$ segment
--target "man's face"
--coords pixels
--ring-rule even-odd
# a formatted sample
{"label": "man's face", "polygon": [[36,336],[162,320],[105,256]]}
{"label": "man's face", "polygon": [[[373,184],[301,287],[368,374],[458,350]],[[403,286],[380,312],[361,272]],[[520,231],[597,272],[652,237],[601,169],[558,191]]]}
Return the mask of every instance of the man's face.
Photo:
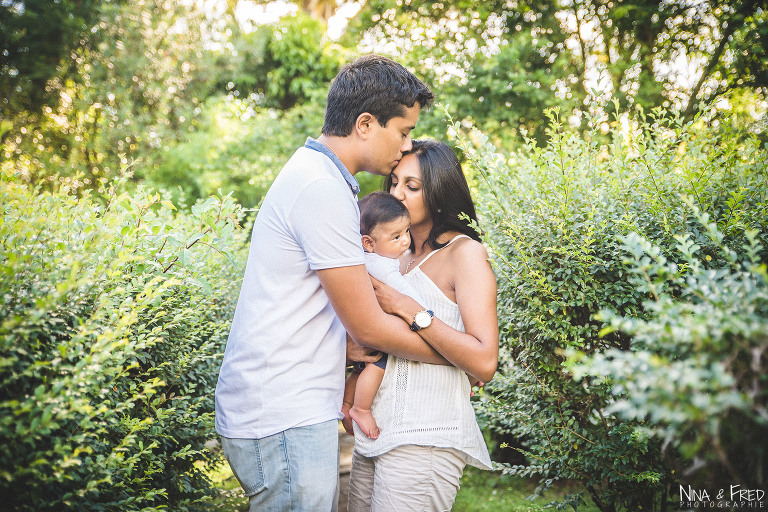
{"label": "man's face", "polygon": [[371,133],[368,140],[365,170],[373,174],[384,176],[388,175],[401,159],[404,152],[412,148],[410,133],[418,121],[421,106],[417,103],[412,107],[406,107],[404,115],[390,119],[385,126],[381,126],[375,119],[371,122]]}

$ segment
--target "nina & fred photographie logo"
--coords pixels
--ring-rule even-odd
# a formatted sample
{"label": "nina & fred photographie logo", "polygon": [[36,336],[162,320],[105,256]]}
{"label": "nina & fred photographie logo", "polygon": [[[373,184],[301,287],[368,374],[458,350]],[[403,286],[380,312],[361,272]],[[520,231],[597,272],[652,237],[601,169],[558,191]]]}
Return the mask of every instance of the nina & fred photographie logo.
{"label": "nina & fred photographie logo", "polygon": [[679,490],[680,509],[698,509],[717,508],[723,510],[765,510],[765,491],[761,489],[748,489],[738,485],[731,485],[727,488],[713,490],[680,485]]}

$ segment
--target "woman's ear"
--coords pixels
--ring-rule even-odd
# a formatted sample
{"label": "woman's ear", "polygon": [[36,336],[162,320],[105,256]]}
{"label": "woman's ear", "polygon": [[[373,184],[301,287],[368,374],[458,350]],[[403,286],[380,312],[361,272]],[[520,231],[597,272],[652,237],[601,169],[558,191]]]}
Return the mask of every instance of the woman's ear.
{"label": "woman's ear", "polygon": [[365,251],[370,253],[374,252],[374,242],[372,237],[368,235],[363,235],[362,238],[362,244]]}

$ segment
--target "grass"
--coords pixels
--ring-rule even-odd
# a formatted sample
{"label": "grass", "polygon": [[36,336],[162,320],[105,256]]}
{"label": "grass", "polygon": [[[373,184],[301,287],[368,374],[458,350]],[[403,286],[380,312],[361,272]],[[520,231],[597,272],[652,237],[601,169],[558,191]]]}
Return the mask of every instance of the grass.
{"label": "grass", "polygon": [[[526,512],[543,510],[547,509],[555,510],[550,504],[555,501],[560,500],[565,496],[579,491],[578,486],[569,483],[556,482],[544,495],[532,501],[528,499],[534,492],[537,486],[537,481],[507,476],[496,472],[483,471],[472,467],[467,467],[461,481],[461,486],[453,508],[453,512]],[[579,507],[578,512],[598,512],[587,496],[587,504]]]}
{"label": "grass", "polygon": [[208,471],[208,475],[215,486],[221,490],[220,497],[214,501],[213,510],[224,512],[248,512],[248,502],[239,483],[231,471],[230,467],[225,461],[221,466],[212,468]]}
{"label": "grass", "polygon": [[[495,472],[482,471],[468,466],[461,481],[461,486],[452,512],[529,512],[550,509],[547,505],[570,493],[578,492],[578,487],[564,483],[556,484],[543,496],[531,502],[528,498],[534,491],[537,485],[535,481],[509,477]],[[221,496],[215,503],[214,509],[223,512],[248,512],[248,503],[236,479],[225,462],[221,467],[214,469],[208,474],[217,487],[222,490]],[[579,507],[578,512],[595,512],[599,510],[589,501],[586,506]]]}

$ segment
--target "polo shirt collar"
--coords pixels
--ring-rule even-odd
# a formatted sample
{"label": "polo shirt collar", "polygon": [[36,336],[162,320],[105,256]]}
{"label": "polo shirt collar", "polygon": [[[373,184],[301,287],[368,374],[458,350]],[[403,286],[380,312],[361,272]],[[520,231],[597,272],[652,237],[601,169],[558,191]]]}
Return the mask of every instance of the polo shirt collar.
{"label": "polo shirt collar", "polygon": [[360,192],[360,187],[358,182],[332,150],[327,146],[321,142],[311,137],[308,137],[305,144],[305,147],[320,152],[329,157],[336,166],[352,191],[356,195]]}

